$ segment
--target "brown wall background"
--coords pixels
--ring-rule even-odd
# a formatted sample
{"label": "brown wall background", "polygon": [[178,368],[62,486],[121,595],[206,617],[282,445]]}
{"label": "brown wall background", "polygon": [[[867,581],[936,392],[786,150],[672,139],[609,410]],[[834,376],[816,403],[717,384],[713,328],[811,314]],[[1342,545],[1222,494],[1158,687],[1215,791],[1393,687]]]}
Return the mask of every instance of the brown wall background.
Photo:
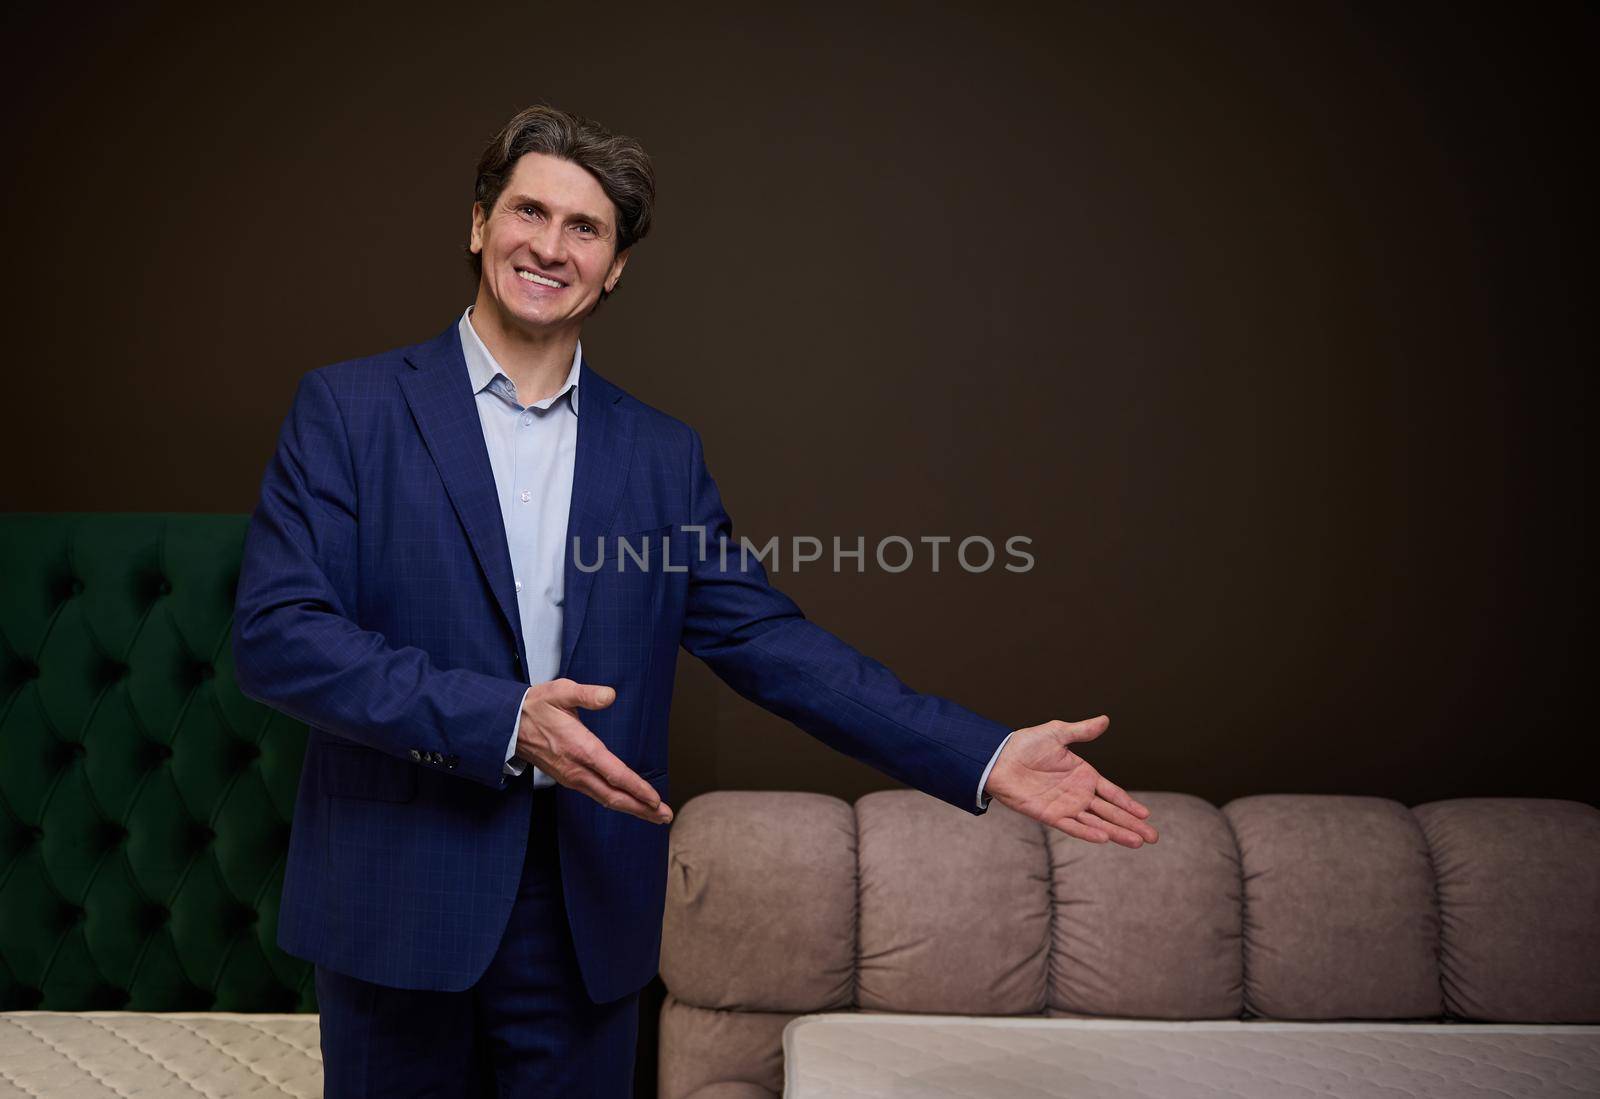
{"label": "brown wall background", "polygon": [[[1084,755],[1130,790],[1184,790],[1215,801],[1268,790],[1368,794],[1414,802],[1466,794],[1595,798],[1596,779],[1571,758],[1591,737],[1575,643],[1586,612],[1580,282],[1590,269],[1574,231],[1591,207],[1577,169],[1596,23],[1579,8],[1259,5],[1105,5],[798,9],[570,6],[142,9],[83,14],[40,4],[5,16],[7,397],[1,434],[5,510],[249,511],[298,376],[320,364],[434,336],[473,299],[462,258],[478,149],[515,109],[542,98],[642,138],[661,177],[657,227],[583,337],[592,363],[637,396],[697,425],[738,530],[753,537],[1031,536],[1032,573],[954,569],[834,574],[819,565],[773,577],[811,616],[918,685],[1015,725],[1111,714],[1112,729]],[[788,788],[853,796],[891,783],[740,699],[685,656],[672,721],[675,802],[711,788]]]}

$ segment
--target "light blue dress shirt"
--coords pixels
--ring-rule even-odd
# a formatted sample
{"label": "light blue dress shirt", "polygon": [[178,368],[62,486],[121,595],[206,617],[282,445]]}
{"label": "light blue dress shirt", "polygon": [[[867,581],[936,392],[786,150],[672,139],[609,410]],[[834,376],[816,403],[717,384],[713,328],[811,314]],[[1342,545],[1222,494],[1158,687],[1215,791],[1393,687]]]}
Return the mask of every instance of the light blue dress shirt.
{"label": "light blue dress shirt", "polygon": [[[501,369],[470,323],[473,306],[468,307],[457,324],[493,473],[509,549],[530,685],[555,679],[560,668],[564,593],[564,547],[575,463],[582,342],[577,344],[566,380],[556,394],[527,406],[519,401],[514,384]],[[529,764],[514,757],[521,709],[511,729],[504,771],[519,776]],[[554,780],[535,766],[531,780],[534,786],[555,786]]]}
{"label": "light blue dress shirt", "polygon": [[[470,323],[473,306],[468,307],[457,325],[495,482],[508,542],[522,632],[527,651],[530,686],[554,679],[560,668],[564,594],[564,550],[575,463],[582,349],[578,342],[566,380],[556,394],[527,406],[519,403],[514,383],[505,375]],[[504,771],[512,775],[522,775],[527,762],[514,758],[521,710],[511,729]],[[979,780],[976,805],[985,808],[990,798],[983,793],[988,776],[1010,736],[1001,742]],[[556,781],[534,766],[531,782],[536,786],[554,786]]]}

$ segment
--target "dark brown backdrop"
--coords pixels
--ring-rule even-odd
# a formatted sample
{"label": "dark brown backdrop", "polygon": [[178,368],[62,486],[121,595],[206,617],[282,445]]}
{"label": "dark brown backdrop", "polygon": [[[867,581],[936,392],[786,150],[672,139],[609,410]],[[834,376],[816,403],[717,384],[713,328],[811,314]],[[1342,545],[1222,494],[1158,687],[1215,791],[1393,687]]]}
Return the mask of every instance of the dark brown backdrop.
{"label": "dark brown backdrop", "polygon": [[[842,12],[536,5],[442,11],[155,8],[141,14],[13,8],[5,17],[7,319],[4,509],[248,511],[299,374],[328,362],[434,336],[472,300],[462,257],[476,152],[512,111],[542,98],[641,137],[660,170],[659,224],[584,337],[593,364],[639,397],[696,424],[739,530],[752,536],[1029,535],[1038,566],[1028,575],[940,570],[835,575],[819,566],[774,577],[816,619],[923,687],[1013,724],[1111,714],[1111,731],[1085,755],[1132,790],[1183,790],[1217,801],[1264,790],[1372,794],[1413,802],[1458,795],[1595,796],[1596,778],[1572,758],[1590,738],[1575,649],[1582,604],[1583,471],[1578,221],[1587,212],[1575,167],[1595,24],[1579,10],[1540,5],[1539,14],[1267,4],[1134,6],[861,9]],[[738,698],[686,657],[672,723],[676,801],[712,788],[791,787],[851,796],[889,783]]]}

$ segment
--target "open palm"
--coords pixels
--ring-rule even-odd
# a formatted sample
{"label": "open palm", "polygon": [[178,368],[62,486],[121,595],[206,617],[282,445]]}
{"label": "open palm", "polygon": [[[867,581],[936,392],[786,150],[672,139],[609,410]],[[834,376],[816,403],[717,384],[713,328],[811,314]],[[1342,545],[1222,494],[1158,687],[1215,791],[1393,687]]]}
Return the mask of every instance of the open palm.
{"label": "open palm", "polygon": [[1095,843],[1113,841],[1133,849],[1158,840],[1158,831],[1145,820],[1151,811],[1070,749],[1072,744],[1097,738],[1109,725],[1109,717],[1103,715],[1083,721],[1073,722],[1054,721],[1014,731],[984,785],[987,793],[1010,808],[1076,838]]}

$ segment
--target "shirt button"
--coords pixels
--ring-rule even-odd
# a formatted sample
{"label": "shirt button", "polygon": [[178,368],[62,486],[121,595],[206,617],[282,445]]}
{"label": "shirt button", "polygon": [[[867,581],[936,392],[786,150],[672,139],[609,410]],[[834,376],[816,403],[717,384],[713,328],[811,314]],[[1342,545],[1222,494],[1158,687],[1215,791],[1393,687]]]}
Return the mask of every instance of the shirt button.
{"label": "shirt button", "polygon": [[528,490],[521,490],[520,497],[521,502],[526,503],[530,501],[531,497],[531,492]]}
{"label": "shirt button", "polygon": [[521,581],[517,580],[515,583],[515,588],[516,592],[520,593],[523,586]]}
{"label": "shirt button", "polygon": [[532,420],[532,416],[531,413],[524,413],[522,420],[523,427],[531,424]]}

